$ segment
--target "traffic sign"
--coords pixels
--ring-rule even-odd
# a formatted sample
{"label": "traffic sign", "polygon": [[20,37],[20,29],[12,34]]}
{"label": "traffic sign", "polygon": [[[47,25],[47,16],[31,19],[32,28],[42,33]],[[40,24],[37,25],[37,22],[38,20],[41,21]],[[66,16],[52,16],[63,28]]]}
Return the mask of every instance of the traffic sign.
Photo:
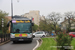
{"label": "traffic sign", "polygon": [[4,25],[1,26],[4,27]]}
{"label": "traffic sign", "polygon": [[4,22],[3,20],[2,22]]}
{"label": "traffic sign", "polygon": [[2,21],[1,22],[3,28],[4,26],[4,19],[2,17]]}
{"label": "traffic sign", "polygon": [[3,17],[2,20],[4,20]]}

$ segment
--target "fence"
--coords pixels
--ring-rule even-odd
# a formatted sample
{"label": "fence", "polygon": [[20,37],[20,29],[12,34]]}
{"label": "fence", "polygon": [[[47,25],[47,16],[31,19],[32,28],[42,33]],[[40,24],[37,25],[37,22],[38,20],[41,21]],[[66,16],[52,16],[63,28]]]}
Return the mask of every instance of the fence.
{"label": "fence", "polygon": [[10,39],[10,34],[0,34],[0,43],[4,42]]}

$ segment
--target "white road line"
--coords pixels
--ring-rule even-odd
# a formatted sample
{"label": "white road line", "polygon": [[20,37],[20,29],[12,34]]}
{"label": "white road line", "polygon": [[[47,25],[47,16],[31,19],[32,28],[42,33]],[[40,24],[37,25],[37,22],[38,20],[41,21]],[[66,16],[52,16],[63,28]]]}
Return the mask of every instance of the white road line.
{"label": "white road line", "polygon": [[41,39],[39,38],[32,38],[35,39]]}
{"label": "white road line", "polygon": [[35,50],[39,45],[39,43],[37,39],[36,42],[37,40],[37,45],[32,49]]}

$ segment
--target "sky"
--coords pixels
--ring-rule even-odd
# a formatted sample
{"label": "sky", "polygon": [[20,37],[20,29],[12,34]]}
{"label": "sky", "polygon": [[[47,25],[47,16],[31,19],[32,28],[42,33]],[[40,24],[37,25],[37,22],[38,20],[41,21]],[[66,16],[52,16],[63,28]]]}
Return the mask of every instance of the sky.
{"label": "sky", "polygon": [[[52,12],[57,12],[63,14],[65,13],[63,12],[75,11],[75,0],[12,0],[13,2],[13,15],[21,15],[27,13],[32,10],[39,10],[40,11],[40,15],[42,15],[46,16]],[[8,15],[11,16],[11,0],[0,0],[0,10],[4,11],[10,14]],[[19,1],[19,2],[18,3],[18,1]]]}

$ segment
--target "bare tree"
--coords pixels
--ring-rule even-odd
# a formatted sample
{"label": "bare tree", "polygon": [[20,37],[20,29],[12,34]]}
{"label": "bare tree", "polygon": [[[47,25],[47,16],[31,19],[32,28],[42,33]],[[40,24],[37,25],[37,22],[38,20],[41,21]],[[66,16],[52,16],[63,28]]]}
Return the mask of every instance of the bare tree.
{"label": "bare tree", "polygon": [[57,13],[53,12],[49,14],[48,17],[51,23],[51,20],[54,27],[55,33],[56,31],[56,27],[58,20],[59,22],[61,17],[59,13]]}
{"label": "bare tree", "polygon": [[[68,25],[69,23],[68,27],[68,31],[71,29],[71,25],[74,20],[75,16],[75,12],[67,12],[64,14],[65,16],[68,20]],[[72,23],[71,21],[72,19]]]}
{"label": "bare tree", "polygon": [[54,27],[50,24],[49,24],[48,20],[49,19],[44,16],[43,15],[41,19],[40,17],[40,20],[39,29],[42,30],[50,32],[53,28]]}
{"label": "bare tree", "polygon": [[[46,24],[47,24],[45,16],[42,15],[42,20],[40,17],[40,24],[43,26],[43,27],[45,31]],[[43,24],[44,25],[42,25],[42,24]],[[40,27],[40,29],[41,29],[41,28]]]}

